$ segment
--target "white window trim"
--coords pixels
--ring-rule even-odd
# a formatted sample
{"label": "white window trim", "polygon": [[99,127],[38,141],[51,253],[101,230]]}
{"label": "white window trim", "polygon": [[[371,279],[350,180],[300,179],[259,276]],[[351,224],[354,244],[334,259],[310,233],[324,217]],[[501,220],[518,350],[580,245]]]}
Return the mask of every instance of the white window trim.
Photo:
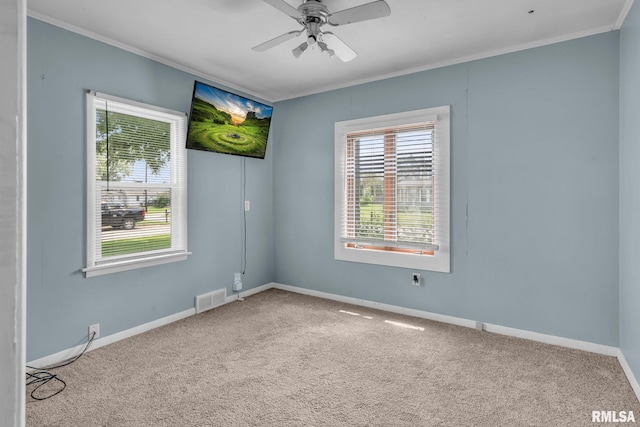
{"label": "white window trim", "polygon": [[[437,107],[345,121],[335,122],[334,219],[334,259],[339,260],[440,272],[450,272],[450,106]],[[427,121],[435,121],[435,132],[434,151],[437,151],[438,166],[433,173],[437,189],[437,208],[434,220],[438,222],[440,233],[437,243],[438,248],[433,255],[420,255],[364,249],[347,248],[342,239],[342,217],[345,204],[345,186],[346,134],[355,132],[380,129],[417,123]]]}
{"label": "white window trim", "polygon": [[96,231],[96,221],[101,221],[100,212],[97,211],[96,196],[96,168],[95,159],[96,111],[94,98],[99,98],[120,103],[123,110],[129,105],[152,110],[159,116],[175,117],[180,116],[185,118],[181,135],[176,135],[172,140],[172,153],[185,148],[179,143],[185,141],[186,123],[186,117],[185,113],[96,92],[88,91],[86,97],[87,159],[86,230],[87,258],[86,267],[81,269],[86,278],[124,271],[186,260],[191,253],[187,251],[187,200],[186,179],[187,157],[185,152],[183,160],[184,167],[180,170],[176,167],[172,172],[172,177],[178,178],[185,185],[178,199],[173,202],[181,212],[177,216],[185,219],[177,223],[172,223],[172,236],[175,231],[180,237],[179,249],[164,250],[113,258],[106,260],[97,260],[95,250],[97,238]]}

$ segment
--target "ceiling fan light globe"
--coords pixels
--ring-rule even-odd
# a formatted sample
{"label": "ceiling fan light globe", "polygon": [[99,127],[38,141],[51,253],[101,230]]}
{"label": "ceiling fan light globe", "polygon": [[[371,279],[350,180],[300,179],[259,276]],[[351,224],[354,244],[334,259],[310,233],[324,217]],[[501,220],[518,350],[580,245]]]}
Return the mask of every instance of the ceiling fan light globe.
{"label": "ceiling fan light globe", "polygon": [[299,58],[308,47],[309,46],[307,42],[305,42],[300,45],[292,50],[292,52],[295,58]]}
{"label": "ceiling fan light globe", "polygon": [[333,49],[328,48],[327,44],[321,41],[318,41],[317,44],[322,52],[326,53],[330,56],[334,56],[335,52]]}

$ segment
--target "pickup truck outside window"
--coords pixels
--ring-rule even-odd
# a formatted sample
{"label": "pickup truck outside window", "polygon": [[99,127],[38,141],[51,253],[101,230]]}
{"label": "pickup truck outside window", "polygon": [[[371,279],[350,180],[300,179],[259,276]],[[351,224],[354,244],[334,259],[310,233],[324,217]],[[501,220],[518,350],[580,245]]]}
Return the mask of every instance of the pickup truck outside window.
{"label": "pickup truck outside window", "polygon": [[116,229],[132,230],[136,227],[136,223],[144,220],[146,213],[145,209],[141,207],[128,207],[121,205],[112,205],[107,203],[103,203],[101,208],[102,226],[110,226]]}

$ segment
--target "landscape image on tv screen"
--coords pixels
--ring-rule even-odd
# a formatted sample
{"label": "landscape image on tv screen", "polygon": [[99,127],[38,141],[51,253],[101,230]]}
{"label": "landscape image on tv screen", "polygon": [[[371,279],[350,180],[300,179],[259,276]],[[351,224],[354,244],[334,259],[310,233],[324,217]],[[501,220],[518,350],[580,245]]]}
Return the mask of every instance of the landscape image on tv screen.
{"label": "landscape image on tv screen", "polygon": [[229,154],[259,158],[264,158],[266,149],[272,113],[273,108],[263,104],[217,88],[195,81],[194,86],[187,138],[186,148]]}

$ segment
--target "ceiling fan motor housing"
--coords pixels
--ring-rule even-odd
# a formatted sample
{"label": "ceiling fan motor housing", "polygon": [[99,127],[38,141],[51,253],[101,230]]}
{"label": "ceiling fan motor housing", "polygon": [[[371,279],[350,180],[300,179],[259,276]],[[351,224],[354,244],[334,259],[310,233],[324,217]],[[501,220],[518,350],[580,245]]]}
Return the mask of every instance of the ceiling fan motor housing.
{"label": "ceiling fan motor housing", "polygon": [[319,24],[318,26],[325,24],[327,22],[329,14],[328,8],[318,0],[308,0],[301,4],[298,8],[298,10],[303,17],[304,21],[303,20],[302,25],[310,23],[315,22]]}

